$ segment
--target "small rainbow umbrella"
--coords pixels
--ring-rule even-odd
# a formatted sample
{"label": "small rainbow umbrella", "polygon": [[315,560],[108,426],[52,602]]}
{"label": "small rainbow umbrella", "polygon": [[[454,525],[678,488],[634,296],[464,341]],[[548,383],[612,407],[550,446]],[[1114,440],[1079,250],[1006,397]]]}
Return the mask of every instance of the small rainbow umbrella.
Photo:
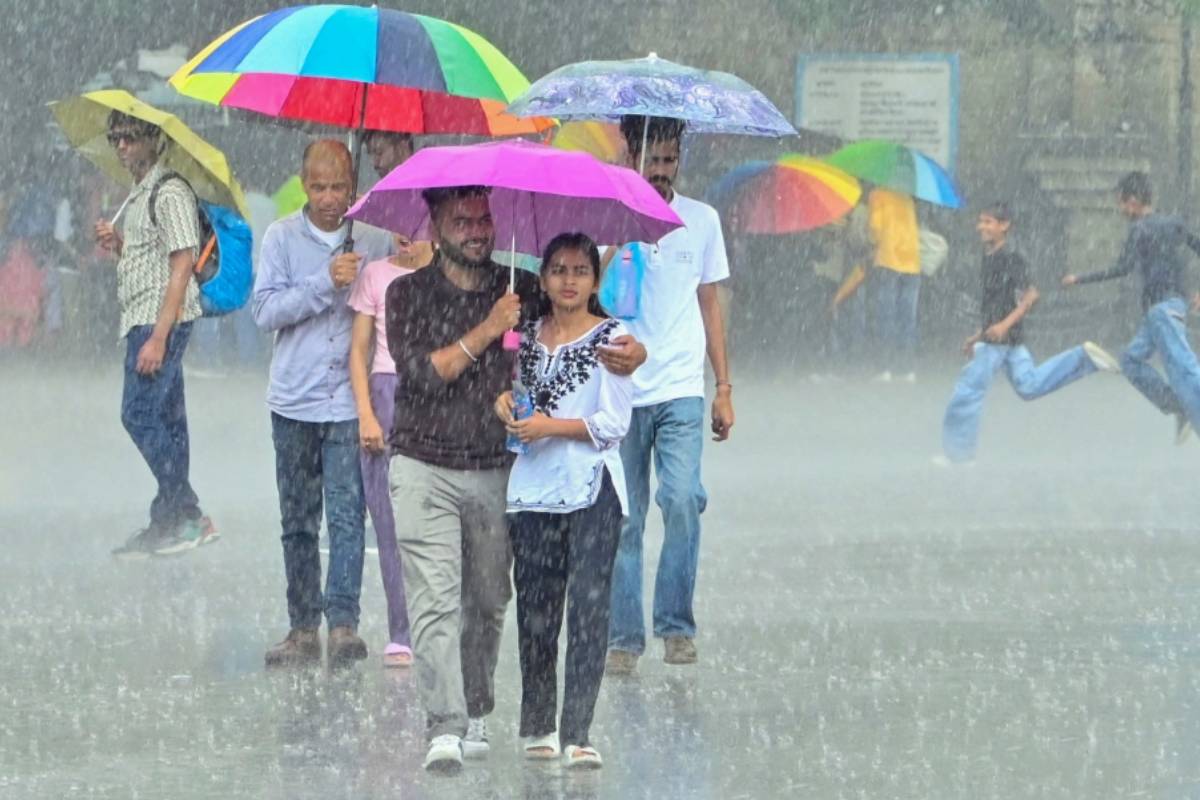
{"label": "small rainbow umbrella", "polygon": [[950,175],[928,155],[906,146],[883,140],[863,140],[847,145],[825,159],[830,164],[857,177],[931,203],[954,209],[962,207],[962,198]]}
{"label": "small rainbow umbrella", "polygon": [[706,196],[710,203],[725,210],[737,232],[757,234],[784,234],[801,232],[821,227],[837,220],[853,209],[861,195],[861,188],[854,177],[822,161],[796,154],[787,154],[774,161],[752,161],[735,168],[720,178],[709,190]]}
{"label": "small rainbow umbrella", "polygon": [[522,73],[496,48],[472,30],[435,18],[375,7],[327,4],[287,7],[248,20],[215,39],[172,76],[169,83],[182,94],[222,106],[245,109],[275,117],[340,126],[359,131],[354,157],[355,194],[364,131],[369,129],[425,134],[458,134],[495,136],[542,132],[554,124],[553,119],[518,119],[505,111],[507,104],[530,86]]}

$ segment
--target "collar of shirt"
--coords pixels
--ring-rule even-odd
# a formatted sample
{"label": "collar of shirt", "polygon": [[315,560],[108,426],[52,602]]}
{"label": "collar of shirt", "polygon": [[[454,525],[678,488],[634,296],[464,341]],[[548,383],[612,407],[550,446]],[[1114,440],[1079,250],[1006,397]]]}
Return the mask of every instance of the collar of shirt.
{"label": "collar of shirt", "polygon": [[133,202],[142,194],[150,191],[156,183],[166,171],[160,162],[156,162],[144,176],[141,180],[134,183],[129,194],[129,202]]}
{"label": "collar of shirt", "polygon": [[344,242],[347,230],[347,226],[345,222],[335,231],[325,231],[317,227],[308,216],[306,204],[300,212],[304,223],[304,230],[312,239],[325,245],[332,251],[338,249]]}
{"label": "collar of shirt", "polygon": [[[446,275],[443,263],[444,257],[440,251],[435,251],[433,259],[426,268],[434,271],[439,277],[439,281],[453,291],[471,295],[479,295],[492,293],[503,285],[506,292],[509,281],[510,268],[489,259],[484,276],[477,288],[473,289],[465,289],[456,284]],[[519,276],[526,271],[517,269],[514,277]]]}
{"label": "collar of shirt", "polygon": [[135,191],[140,191],[152,188],[157,181],[166,171],[161,162],[156,162],[141,180],[135,186]]}
{"label": "collar of shirt", "polygon": [[1012,252],[1011,248],[1008,242],[1006,240],[1001,246],[991,252],[985,246],[983,249],[983,258],[985,261],[996,258],[1006,256]]}
{"label": "collar of shirt", "polygon": [[163,175],[168,170],[162,166],[162,161],[156,161],[153,167],[137,182],[133,185],[133,189],[130,193],[134,198],[145,192],[149,192]]}

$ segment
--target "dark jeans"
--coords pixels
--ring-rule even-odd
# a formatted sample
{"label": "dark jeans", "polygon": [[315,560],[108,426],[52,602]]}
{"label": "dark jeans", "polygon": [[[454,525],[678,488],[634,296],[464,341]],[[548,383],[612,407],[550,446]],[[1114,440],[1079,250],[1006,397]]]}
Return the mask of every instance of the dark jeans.
{"label": "dark jeans", "polygon": [[609,604],[613,566],[621,530],[621,507],[611,482],[607,476],[594,506],[565,514],[526,512],[515,514],[510,528],[513,546],[520,661],[522,679],[521,736],[542,736],[555,730],[558,642],[565,599],[567,607],[568,633],[564,698],[559,736],[562,745],[588,745],[588,734],[603,673],[608,640]]}
{"label": "dark jeans", "polygon": [[[330,628],[341,626],[357,627],[364,551],[364,502],[359,460],[358,420],[320,423],[296,421],[271,413],[272,428],[276,457],[276,474],[280,504],[289,619],[292,628],[319,628],[323,611]],[[318,541],[324,500],[329,542],[329,562],[324,595],[321,591],[321,569]]]}
{"label": "dark jeans", "polygon": [[151,325],[132,327],[126,337],[125,375],[121,411],[122,423],[156,479],[158,488],[150,509],[150,525],[167,530],[186,520],[201,517],[198,499],[189,482],[189,438],[187,425],[182,364],[192,326],[190,322],[176,325],[169,335],[162,365],[154,375],[141,375],[136,370],[138,353],[154,331]]}

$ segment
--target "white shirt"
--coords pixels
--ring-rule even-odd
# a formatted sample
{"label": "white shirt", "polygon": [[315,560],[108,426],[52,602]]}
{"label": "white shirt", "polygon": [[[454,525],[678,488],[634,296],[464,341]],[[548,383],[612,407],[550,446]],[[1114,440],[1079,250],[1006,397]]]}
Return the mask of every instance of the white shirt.
{"label": "white shirt", "polygon": [[629,429],[632,412],[632,382],[629,377],[613,375],[597,361],[596,348],[627,332],[622,322],[608,318],[577,339],[557,346],[552,352],[537,339],[542,321],[525,325],[518,357],[521,381],[530,393],[536,410],[558,419],[583,419],[591,439],[587,442],[553,436],[530,443],[528,452],[517,456],[510,473],[507,494],[507,512],[567,513],[592,506],[599,495],[606,469],[625,515],[629,513],[619,445]]}
{"label": "white shirt", "polygon": [[331,252],[337,250],[343,243],[345,238],[347,226],[345,222],[334,231],[326,231],[316,226],[308,216],[307,211],[304,212],[303,217],[309,231],[315,236],[329,246]]}
{"label": "white shirt", "polygon": [[706,338],[697,293],[699,286],[729,278],[729,268],[719,216],[711,206],[675,193],[670,205],[683,221],[685,227],[674,230],[655,245],[641,245],[647,250],[646,267],[640,294],[640,309],[636,319],[625,321],[634,337],[646,347],[649,358],[633,373],[634,407],[642,407],[689,397],[705,396],[704,367],[706,352]]}

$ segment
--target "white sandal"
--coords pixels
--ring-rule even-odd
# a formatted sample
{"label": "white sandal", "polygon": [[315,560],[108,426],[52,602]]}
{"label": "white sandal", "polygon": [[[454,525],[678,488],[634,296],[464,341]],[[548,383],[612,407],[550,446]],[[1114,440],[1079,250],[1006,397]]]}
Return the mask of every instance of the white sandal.
{"label": "white sandal", "polygon": [[589,745],[580,746],[576,745],[568,745],[563,752],[565,767],[576,769],[599,769],[603,763],[601,756],[595,748]]}
{"label": "white sandal", "polygon": [[524,750],[526,759],[538,761],[552,760],[557,758],[561,752],[557,732],[552,732],[545,735],[527,739]]}

